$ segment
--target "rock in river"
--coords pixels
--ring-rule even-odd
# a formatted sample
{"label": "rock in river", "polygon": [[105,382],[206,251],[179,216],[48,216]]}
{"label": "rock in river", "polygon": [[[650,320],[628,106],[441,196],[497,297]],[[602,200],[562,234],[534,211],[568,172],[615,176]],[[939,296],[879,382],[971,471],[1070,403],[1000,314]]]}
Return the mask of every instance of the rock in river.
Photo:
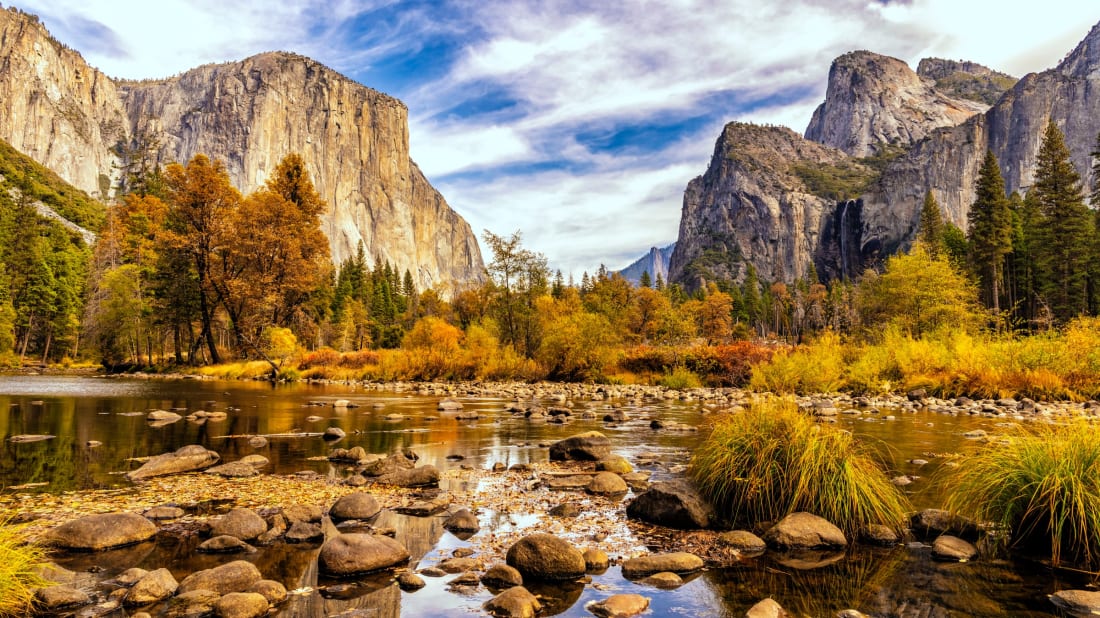
{"label": "rock in river", "polygon": [[591,494],[598,495],[612,495],[625,494],[629,489],[627,484],[617,473],[602,471],[594,475],[590,481],[586,486],[586,491]]}
{"label": "rock in river", "polygon": [[204,469],[214,465],[221,459],[217,452],[208,450],[200,445],[187,445],[172,453],[167,453],[153,457],[136,470],[130,472],[125,476],[132,481],[142,480],[154,477],[195,471]]}
{"label": "rock in river", "polygon": [[125,596],[124,603],[131,606],[139,606],[157,602],[172,596],[178,588],[178,583],[167,568],[161,568],[146,574],[137,581]]}
{"label": "rock in river", "polygon": [[763,538],[770,546],[782,549],[807,549],[840,548],[847,546],[847,539],[841,530],[827,520],[807,512],[796,512],[788,515],[764,534]]}
{"label": "rock in river", "polygon": [[646,611],[650,602],[648,598],[638,594],[615,594],[601,601],[591,603],[585,607],[594,615],[606,618],[627,618],[638,615]]}
{"label": "rock in river", "polygon": [[215,614],[221,618],[258,618],[268,612],[269,604],[266,598],[261,594],[253,592],[237,592],[224,595],[214,604]]}
{"label": "rock in river", "polygon": [[356,492],[341,497],[331,507],[329,513],[333,520],[338,521],[357,519],[361,520],[368,519],[378,514],[382,508],[378,502],[371,494],[364,492]]}
{"label": "rock in river", "polygon": [[622,575],[628,579],[636,579],[660,572],[687,573],[693,572],[703,568],[704,562],[699,556],[686,552],[674,552],[672,553],[654,554],[641,556],[627,560],[622,565]]}
{"label": "rock in river", "polygon": [[932,551],[933,558],[943,561],[965,562],[977,557],[978,551],[976,547],[970,543],[957,537],[949,535],[941,535],[933,542]]}
{"label": "rock in river", "polygon": [[1100,611],[1100,592],[1084,590],[1061,590],[1049,596],[1052,603],[1062,609],[1075,614],[1081,614],[1085,615],[1094,614]]}
{"label": "rock in river", "polygon": [[451,532],[476,532],[480,530],[480,525],[477,516],[467,509],[463,508],[454,513],[443,523],[443,528]]}
{"label": "rock in river", "polygon": [[138,543],[152,538],[157,532],[156,526],[149,520],[139,515],[131,513],[106,514],[88,515],[54,528],[47,533],[44,540],[45,544],[68,549],[86,551],[95,551]]}
{"label": "rock in river", "polygon": [[550,447],[549,456],[550,460],[597,461],[607,458],[611,455],[611,444],[609,439],[601,433],[595,431],[591,431],[572,436],[555,443]]}
{"label": "rock in river", "polygon": [[586,571],[585,561],[582,553],[566,541],[550,534],[536,533],[522,538],[510,547],[507,553],[506,562],[520,572],[525,579],[548,580],[560,580],[580,578]]}
{"label": "rock in river", "polygon": [[337,577],[348,577],[382,570],[403,565],[409,560],[410,554],[402,544],[389,537],[358,533],[349,533],[336,536],[327,540],[322,547],[318,559],[318,563],[322,573]]}
{"label": "rock in river", "polygon": [[541,611],[542,606],[535,596],[522,586],[516,586],[507,589],[485,603],[484,609],[494,616],[502,618],[533,618]]}
{"label": "rock in river", "polygon": [[255,539],[267,530],[267,524],[264,519],[250,509],[238,508],[231,511],[214,522],[211,527],[212,536],[228,535],[246,541]]}
{"label": "rock in river", "polygon": [[85,605],[90,603],[91,599],[88,594],[76,588],[65,585],[57,585],[38,589],[35,594],[35,600],[38,607],[46,612],[51,613]]}
{"label": "rock in river", "polygon": [[711,525],[715,518],[714,508],[701,496],[696,488],[688,480],[679,479],[670,481],[655,483],[628,505],[627,512],[628,517],[659,525],[682,529],[705,528]]}
{"label": "rock in river", "polygon": [[241,560],[237,560],[220,566],[193,573],[182,580],[177,591],[179,595],[198,590],[208,590],[220,595],[247,590],[257,582],[261,581],[262,577],[256,566],[249,562]]}

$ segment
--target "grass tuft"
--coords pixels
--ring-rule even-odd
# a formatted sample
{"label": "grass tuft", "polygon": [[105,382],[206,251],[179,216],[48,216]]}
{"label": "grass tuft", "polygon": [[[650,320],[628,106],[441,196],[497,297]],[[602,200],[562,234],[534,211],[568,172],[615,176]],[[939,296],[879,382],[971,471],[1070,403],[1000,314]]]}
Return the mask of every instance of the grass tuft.
{"label": "grass tuft", "polygon": [[1083,420],[1066,425],[1042,425],[1019,428],[1003,439],[980,446],[958,467],[948,471],[944,478],[948,491],[946,507],[952,511],[980,522],[987,522],[1008,533],[1002,540],[1009,546],[1032,551],[1049,552],[1051,562],[1056,566],[1065,561],[1092,569],[1100,568],[1100,429]]}
{"label": "grass tuft", "polygon": [[887,525],[899,530],[911,506],[900,490],[889,482],[883,466],[874,452],[848,432],[816,423],[799,411],[792,400],[769,399],[751,406],[747,411],[726,416],[714,424],[706,438],[696,450],[691,465],[691,474],[702,493],[734,524],[753,525],[760,522],[777,520],[792,512],[808,511],[828,520],[852,536],[871,524]]}
{"label": "grass tuft", "polygon": [[27,543],[20,526],[13,525],[6,522],[0,522],[0,617],[30,615],[30,607],[34,597],[35,590],[48,584],[39,573],[39,568],[45,561],[44,552],[39,546]]}

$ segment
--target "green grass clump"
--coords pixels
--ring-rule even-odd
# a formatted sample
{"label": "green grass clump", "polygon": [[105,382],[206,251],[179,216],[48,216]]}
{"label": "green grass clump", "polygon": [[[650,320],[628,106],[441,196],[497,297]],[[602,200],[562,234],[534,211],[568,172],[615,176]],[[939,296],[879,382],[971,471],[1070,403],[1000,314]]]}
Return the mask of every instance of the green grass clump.
{"label": "green grass clump", "polygon": [[1100,429],[1083,420],[1066,425],[1043,425],[1019,429],[1003,439],[983,445],[959,466],[948,472],[945,478],[948,488],[945,508],[980,522],[988,522],[1009,533],[1003,540],[1009,546],[1027,550],[1049,552],[1051,562],[1056,566],[1064,561],[1094,569],[1100,566]]}
{"label": "green grass clump", "polygon": [[36,589],[49,584],[39,574],[38,568],[45,560],[43,551],[39,546],[26,543],[20,527],[0,521],[0,616],[23,616],[28,614]]}
{"label": "green grass clump", "polygon": [[760,522],[777,520],[792,512],[806,511],[827,519],[852,536],[873,523],[900,528],[911,506],[899,489],[891,484],[879,459],[869,447],[855,439],[851,433],[819,424],[800,412],[791,400],[770,399],[751,406],[747,411],[726,416],[714,424],[709,434],[695,452],[691,465],[691,474],[701,492],[734,524],[752,525]]}

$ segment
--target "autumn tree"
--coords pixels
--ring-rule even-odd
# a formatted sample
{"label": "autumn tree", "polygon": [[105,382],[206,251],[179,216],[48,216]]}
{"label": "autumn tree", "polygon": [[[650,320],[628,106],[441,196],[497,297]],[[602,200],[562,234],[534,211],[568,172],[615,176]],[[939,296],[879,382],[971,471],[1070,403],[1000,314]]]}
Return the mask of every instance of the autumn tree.
{"label": "autumn tree", "polygon": [[993,309],[995,315],[999,316],[1005,258],[1012,250],[1012,220],[1010,208],[997,160],[991,150],[987,150],[979,175],[976,188],[976,197],[968,212],[968,242],[972,264],[980,279],[982,294],[987,305]]}
{"label": "autumn tree", "polygon": [[521,242],[521,233],[517,231],[507,238],[496,235],[486,230],[483,237],[493,254],[493,258],[487,268],[493,280],[491,307],[498,323],[502,341],[513,346],[517,352],[532,358],[538,346],[538,317],[535,308],[536,299],[548,291],[549,273],[545,256],[523,248]]}
{"label": "autumn tree", "polygon": [[700,308],[700,333],[712,344],[722,343],[729,339],[732,334],[733,329],[732,308],[733,304],[730,295],[718,290],[712,282],[708,286],[707,295]]}

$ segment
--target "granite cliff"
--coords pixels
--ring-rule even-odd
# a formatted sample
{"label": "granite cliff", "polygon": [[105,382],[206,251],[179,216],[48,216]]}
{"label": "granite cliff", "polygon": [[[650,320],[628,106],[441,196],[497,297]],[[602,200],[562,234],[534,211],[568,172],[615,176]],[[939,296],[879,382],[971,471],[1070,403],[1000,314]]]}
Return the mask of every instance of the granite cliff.
{"label": "granite cliff", "polygon": [[618,272],[626,279],[636,285],[639,284],[643,273],[648,273],[652,282],[655,284],[659,275],[662,281],[667,281],[669,276],[669,262],[675,247],[675,243],[662,248],[652,247],[648,253]]}
{"label": "granite cliff", "polygon": [[159,162],[184,161],[200,152],[225,161],[234,184],[247,193],[261,184],[283,156],[296,151],[305,159],[316,186],[330,207],[321,221],[335,262],[353,255],[361,240],[369,256],[393,263],[400,273],[409,269],[421,290],[435,285],[448,294],[451,286],[483,280],[484,268],[476,238],[466,221],[451,209],[410,158],[406,107],[398,100],[365,87],[308,58],[284,52],[265,53],[237,62],[203,66],[166,80],[115,81],[88,65],[79,54],[54,40],[34,16],[12,9],[0,10],[0,96],[11,104],[0,108],[0,136],[77,187],[104,196],[118,176],[116,146],[142,134],[159,138]]}
{"label": "granite cliff", "polygon": [[[685,192],[679,238],[671,267],[671,279],[691,288],[706,280],[729,277],[740,280],[747,265],[753,264],[763,280],[792,280],[807,272],[812,261],[822,278],[853,277],[885,256],[908,247],[916,235],[920,205],[926,192],[933,191],[947,219],[964,228],[979,168],[987,148],[997,155],[1008,191],[1025,190],[1030,185],[1043,129],[1051,119],[1064,131],[1076,167],[1091,187],[1091,157],[1100,127],[1100,23],[1057,67],[1016,80],[976,64],[932,59],[921,62],[921,76],[897,60],[862,51],[846,54],[832,64],[825,102],[815,112],[804,139],[786,129],[730,124],[725,129],[706,173],[690,182]],[[991,107],[967,99],[999,96]]]}

